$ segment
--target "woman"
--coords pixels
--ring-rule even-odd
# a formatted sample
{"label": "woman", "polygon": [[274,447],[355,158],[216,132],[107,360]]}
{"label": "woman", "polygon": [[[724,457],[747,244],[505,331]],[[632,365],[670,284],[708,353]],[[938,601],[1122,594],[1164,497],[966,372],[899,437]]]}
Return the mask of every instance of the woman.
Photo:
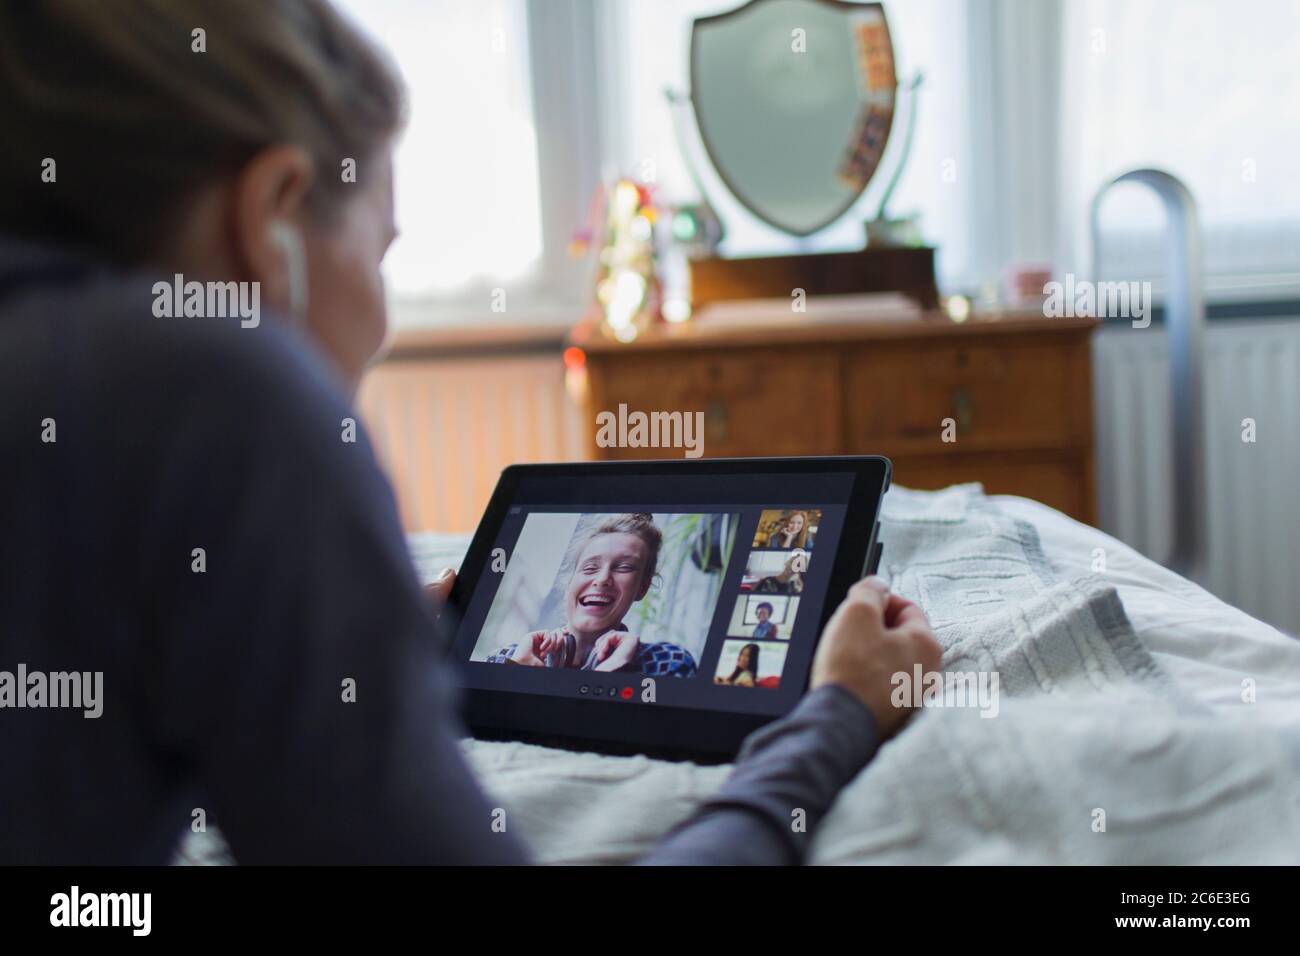
{"label": "woman", "polygon": [[534,631],[521,642],[507,646],[488,658],[488,662],[521,664],[527,666],[607,671],[632,671],[651,676],[693,677],[697,666],[690,652],[672,642],[643,642],[622,623],[631,606],[645,597],[656,576],[662,535],[649,513],[632,513],[605,517],[586,532],[577,544],[572,574],[565,588],[566,622],[556,629]]}
{"label": "woman", "polygon": [[[404,110],[401,89],[383,59],[322,0],[119,0],[111,4],[34,0],[0,5],[0,102],[4,103],[5,148],[0,150],[0,498],[5,532],[0,538],[0,660],[103,675],[103,715],[40,708],[5,712],[0,751],[0,863],[165,863],[197,807],[216,819],[240,862],[521,863],[529,857],[513,832],[495,832],[493,810],[459,753],[460,730],[435,641],[433,611],[417,584],[391,493],[348,401],[385,331],[379,263],[393,235],[389,153]],[[722,790],[647,858],[652,862],[799,862],[821,814],[908,712],[890,705],[889,673],[938,664],[938,649],[919,610],[870,580],[856,585],[822,637],[805,701],[754,737]],[[199,311],[173,319],[156,289],[176,278],[237,291],[268,313],[251,325]],[[806,832],[791,833],[792,801],[805,812]]]}
{"label": "woman", "polygon": [[751,635],[754,639],[774,639],[777,635],[777,626],[771,619],[774,609],[773,605],[768,602],[761,602],[756,609],[756,614],[758,622]]}
{"label": "woman", "polygon": [[758,644],[748,643],[742,647],[737,656],[735,667],[728,677],[715,677],[715,683],[745,687],[755,687],[758,682],[759,660],[760,648]]}
{"label": "woman", "polygon": [[769,536],[768,547],[778,549],[803,549],[811,546],[808,540],[809,531],[807,513],[802,511],[795,511],[782,515],[776,530]]}
{"label": "woman", "polygon": [[[404,120],[404,94],[389,64],[323,2],[274,2],[267,12],[250,0],[227,5],[141,0],[125,4],[36,3],[8,5],[0,15],[1,66],[16,109],[6,120],[5,182],[21,184],[0,196],[0,220],[7,231],[33,241],[90,252],[113,266],[143,270],[151,279],[259,282],[260,302],[300,325],[350,395],[383,342],[387,319],[379,265],[394,236],[390,151]],[[205,52],[195,52],[192,30],[203,24]]]}

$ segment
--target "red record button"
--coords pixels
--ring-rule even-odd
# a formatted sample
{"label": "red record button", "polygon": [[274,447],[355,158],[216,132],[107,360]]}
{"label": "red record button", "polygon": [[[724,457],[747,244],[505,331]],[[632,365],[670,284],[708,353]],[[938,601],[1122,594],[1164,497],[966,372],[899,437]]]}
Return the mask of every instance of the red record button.
{"label": "red record button", "polygon": [[621,695],[624,700],[628,700],[632,697],[633,693],[633,688],[629,686],[625,686],[621,691]]}

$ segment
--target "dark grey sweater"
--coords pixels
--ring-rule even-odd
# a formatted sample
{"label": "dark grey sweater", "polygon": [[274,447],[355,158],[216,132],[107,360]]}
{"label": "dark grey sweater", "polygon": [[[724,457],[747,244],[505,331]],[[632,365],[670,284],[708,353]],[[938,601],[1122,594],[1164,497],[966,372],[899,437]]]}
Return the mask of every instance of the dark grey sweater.
{"label": "dark grey sweater", "polygon": [[[122,278],[81,259],[0,242],[0,800],[0,863],[164,863],[198,810],[220,825],[240,862],[524,863],[529,857],[512,833],[494,833],[492,807],[461,758],[455,700],[434,647],[432,618],[408,558],[393,498],[365,439],[341,440],[352,409],[312,347],[270,320],[245,330],[236,319],[154,319],[150,281]],[[657,863],[794,863],[802,859],[809,834],[841,788],[872,756],[877,740],[870,713],[847,691],[830,686],[808,696],[791,716],[753,735],[722,791],[643,862]],[[53,672],[82,674],[87,692],[102,673],[100,699],[81,708],[47,706],[73,694],[69,684],[32,691]],[[21,709],[12,694],[20,664],[28,675]],[[355,702],[343,700],[347,680],[355,681]],[[791,825],[801,809],[807,832]]]}

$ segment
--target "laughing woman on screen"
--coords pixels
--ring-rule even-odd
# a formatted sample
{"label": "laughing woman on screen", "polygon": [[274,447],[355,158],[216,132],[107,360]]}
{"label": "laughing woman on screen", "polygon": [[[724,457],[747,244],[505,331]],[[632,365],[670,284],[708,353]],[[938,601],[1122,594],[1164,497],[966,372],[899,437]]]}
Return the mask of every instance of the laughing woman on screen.
{"label": "laughing woman on screen", "polygon": [[631,671],[653,676],[693,676],[697,668],[691,653],[670,642],[643,642],[622,623],[631,606],[645,597],[655,577],[662,535],[648,513],[610,515],[585,534],[579,546],[573,573],[565,589],[566,622],[557,629],[534,631],[522,641],[504,648],[488,658],[489,662],[521,664],[526,666],[604,671]]}

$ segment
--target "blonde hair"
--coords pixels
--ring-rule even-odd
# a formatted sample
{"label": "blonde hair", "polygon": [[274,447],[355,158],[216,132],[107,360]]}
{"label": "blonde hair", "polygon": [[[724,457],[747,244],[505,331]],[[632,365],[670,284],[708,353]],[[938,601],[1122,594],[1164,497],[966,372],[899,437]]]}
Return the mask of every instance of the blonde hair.
{"label": "blonde hair", "polygon": [[[294,143],[310,154],[316,171],[307,201],[313,214],[326,216],[343,198],[342,161],[354,158],[362,178],[366,162],[403,125],[405,105],[401,83],[387,59],[325,0],[114,0],[110,2],[32,0],[0,4],[0,102],[5,102],[5,150],[0,151],[0,231],[35,240],[81,247],[112,261],[134,265],[163,247],[200,188],[230,173],[268,146]],[[55,160],[56,182],[40,181],[46,157]],[[198,30],[203,29],[205,52],[196,52]]]}
{"label": "blonde hair", "polygon": [[640,538],[647,547],[647,563],[640,583],[643,587],[649,585],[657,573],[658,556],[662,546],[663,535],[650,513],[624,513],[605,516],[586,531],[576,544],[573,554],[575,564],[588,544],[601,534],[633,534]]}

